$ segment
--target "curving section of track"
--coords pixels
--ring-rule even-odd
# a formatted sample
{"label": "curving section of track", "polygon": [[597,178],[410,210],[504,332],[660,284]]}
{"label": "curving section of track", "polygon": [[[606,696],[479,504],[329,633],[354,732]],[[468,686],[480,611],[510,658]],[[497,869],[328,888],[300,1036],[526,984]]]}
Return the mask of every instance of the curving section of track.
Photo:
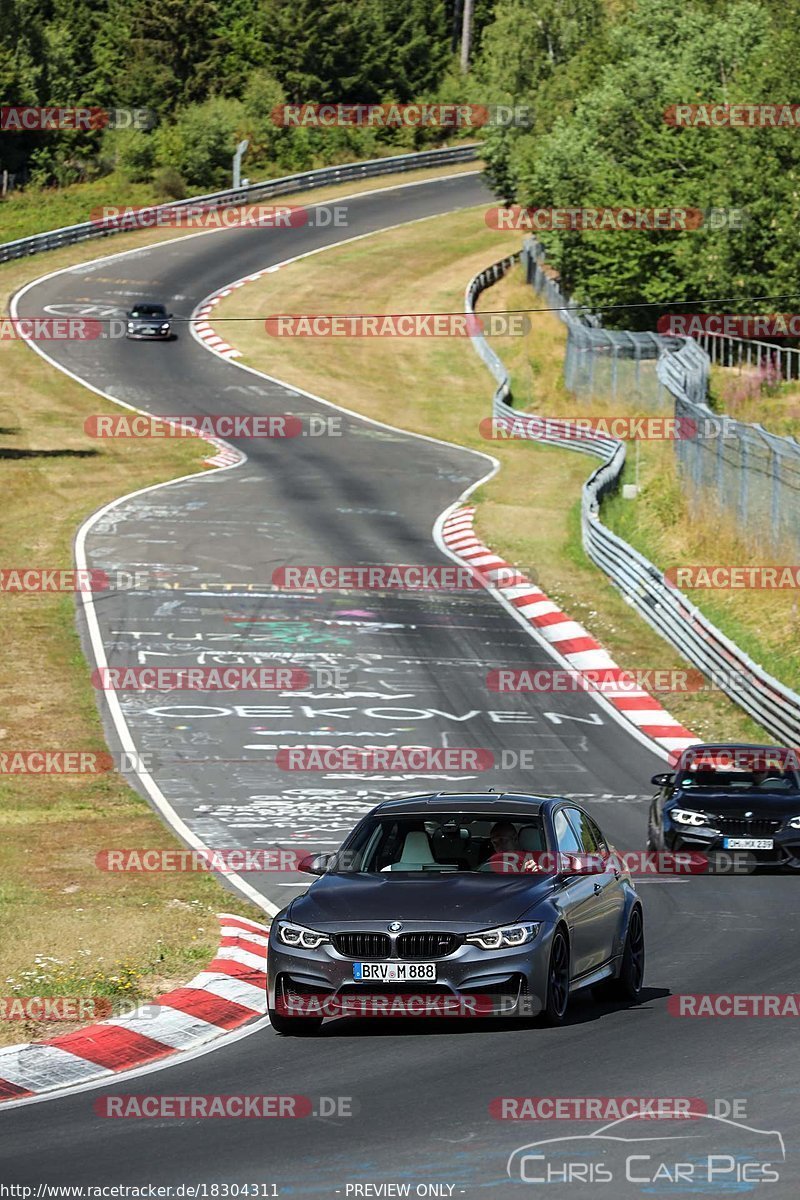
{"label": "curving section of track", "polygon": [[[663,762],[587,696],[508,697],[485,691],[488,668],[551,660],[486,592],[443,597],[409,593],[276,593],[268,586],[273,568],[293,563],[448,562],[430,538],[437,516],[493,468],[487,458],[342,413],[342,436],[246,442],[243,466],[142,493],[110,508],[87,532],[89,565],[155,571],[180,589],[111,594],[96,605],[100,636],[111,665],[257,664],[260,657],[344,671],[344,688],[317,686],[304,695],[121,694],[123,723],[140,753],[153,756],[152,778],[170,808],[196,838],[213,847],[332,846],[376,797],[436,787],[536,788],[581,796],[620,848],[642,847],[649,775]],[[440,1026],[375,1028],[340,1021],[311,1043],[277,1038],[266,1028],[212,1053],[117,1085],[0,1113],[2,1179],[17,1182],[95,1183],[268,1182],[303,1196],[345,1195],[347,1184],[402,1182],[453,1185],[452,1195],[509,1191],[504,1162],[512,1150],[538,1136],[528,1123],[495,1122],[487,1107],[494,1096],[699,1096],[709,1100],[745,1097],[750,1124],[783,1131],[790,1160],[797,1136],[791,1021],[678,1020],[667,1013],[668,992],[792,992],[799,959],[794,879],[762,877],[651,880],[642,884],[649,938],[648,993],[640,1009],[599,1008],[579,1000],[565,1029]],[[233,279],[338,240],[343,231],[305,227],[282,231],[230,230],[109,257],[41,280],[20,298],[21,315],[88,304],[124,307],[133,296],[153,295],[187,318],[203,298]],[[332,410],[312,397],[214,356],[184,332],[176,343],[150,346],[121,342],[66,343],[56,351],[59,364],[102,392],[155,414],[296,412],[330,418]],[[285,774],[273,764],[277,745],[382,742],[532,751],[535,768],[482,775],[376,780]],[[92,1115],[97,1096],[121,1093],[282,1093],[354,1097],[355,1116],[292,1121],[108,1120]],[[458,176],[351,198],[347,238],[488,200],[478,176]],[[268,909],[281,906],[305,884],[294,875],[248,875]],[[797,1168],[795,1156],[769,1194],[778,1197]],[[109,743],[119,749],[120,723],[106,713]],[[540,1137],[574,1132],[563,1121]],[[47,1123],[47,1148],[36,1133]]]}

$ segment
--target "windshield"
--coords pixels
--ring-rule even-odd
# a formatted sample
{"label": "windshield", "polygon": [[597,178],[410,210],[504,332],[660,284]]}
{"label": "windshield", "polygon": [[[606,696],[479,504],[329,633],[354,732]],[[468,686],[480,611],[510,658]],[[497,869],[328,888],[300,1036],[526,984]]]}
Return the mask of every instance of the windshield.
{"label": "windshield", "polygon": [[366,873],[389,872],[422,872],[441,873],[491,871],[502,873],[537,870],[536,859],[548,849],[540,816],[534,815],[521,819],[518,815],[440,813],[396,816],[388,815],[368,817],[357,827],[330,864],[328,871]]}
{"label": "windshield", "polygon": [[162,317],[166,316],[166,308],[161,305],[149,304],[135,305],[131,310],[129,315],[132,317]]}

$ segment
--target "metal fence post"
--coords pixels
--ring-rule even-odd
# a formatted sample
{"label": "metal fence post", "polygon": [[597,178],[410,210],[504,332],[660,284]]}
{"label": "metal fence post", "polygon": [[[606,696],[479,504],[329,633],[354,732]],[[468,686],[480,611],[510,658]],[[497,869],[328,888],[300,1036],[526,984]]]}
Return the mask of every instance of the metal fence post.
{"label": "metal fence post", "polygon": [[748,496],[748,477],[747,472],[749,452],[746,438],[743,438],[740,443],[739,482],[739,498],[738,503],[740,523],[744,526],[747,522]]}

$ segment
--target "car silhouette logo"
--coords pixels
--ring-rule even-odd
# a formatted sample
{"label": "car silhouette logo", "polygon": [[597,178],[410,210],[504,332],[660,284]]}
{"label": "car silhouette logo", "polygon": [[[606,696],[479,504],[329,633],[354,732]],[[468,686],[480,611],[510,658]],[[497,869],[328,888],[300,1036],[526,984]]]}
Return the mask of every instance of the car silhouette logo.
{"label": "car silhouette logo", "polygon": [[402,923],[396,921],[388,924],[388,930],[393,933],[399,932],[403,927]]}
{"label": "car silhouette logo", "polygon": [[[647,1132],[638,1123],[642,1118],[634,1113],[609,1122],[590,1133],[538,1140],[519,1147],[509,1155],[506,1166],[508,1177],[528,1184],[546,1181],[548,1158],[562,1172],[571,1165],[580,1165],[585,1175],[587,1154],[595,1159],[596,1182],[606,1183],[625,1178],[627,1182],[686,1181],[688,1172],[697,1189],[727,1174],[729,1184],[735,1175],[737,1182],[777,1181],[779,1177],[772,1167],[786,1161],[784,1140],[780,1131],[762,1129],[717,1115],[691,1110],[682,1114],[687,1122],[669,1120],[666,1126],[649,1118]],[[635,1180],[627,1173],[632,1164],[643,1170],[651,1158],[660,1164],[655,1176]],[[612,1156],[614,1146],[626,1161],[615,1164]],[[605,1171],[603,1175],[597,1164],[601,1158]],[[624,1165],[624,1173],[612,1169]]]}

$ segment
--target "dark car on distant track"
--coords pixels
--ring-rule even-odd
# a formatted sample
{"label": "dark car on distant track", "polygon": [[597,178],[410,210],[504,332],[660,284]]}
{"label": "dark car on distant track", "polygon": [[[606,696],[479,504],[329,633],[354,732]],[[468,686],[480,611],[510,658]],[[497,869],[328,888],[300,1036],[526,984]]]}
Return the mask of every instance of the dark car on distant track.
{"label": "dark car on distant track", "polygon": [[[542,1015],[549,1024],[563,1021],[571,991],[598,986],[609,995],[635,1002],[641,994],[644,968],[644,939],[641,903],[632,882],[593,819],[577,804],[557,798],[507,793],[435,794],[387,800],[365,815],[335,854],[307,856],[300,868],[322,876],[272,920],[267,969],[269,1016],[278,1034],[314,1033],[324,1018],[309,1014],[310,1000],[415,993],[460,999],[478,996],[503,998],[502,1016]],[[507,859],[519,864],[514,871],[502,865]]]}
{"label": "dark car on distant track", "polygon": [[133,339],[147,339],[170,340],[172,336],[171,320],[172,316],[162,304],[147,302],[137,302],[126,314],[126,337]]}
{"label": "dark car on distant track", "polygon": [[648,849],[671,851],[690,850],[714,856],[748,856],[753,866],[780,866],[800,871],[800,765],[795,751],[780,747],[732,743],[693,745],[682,753],[673,771],[653,775],[652,782],[660,789],[650,804],[648,829]]}

